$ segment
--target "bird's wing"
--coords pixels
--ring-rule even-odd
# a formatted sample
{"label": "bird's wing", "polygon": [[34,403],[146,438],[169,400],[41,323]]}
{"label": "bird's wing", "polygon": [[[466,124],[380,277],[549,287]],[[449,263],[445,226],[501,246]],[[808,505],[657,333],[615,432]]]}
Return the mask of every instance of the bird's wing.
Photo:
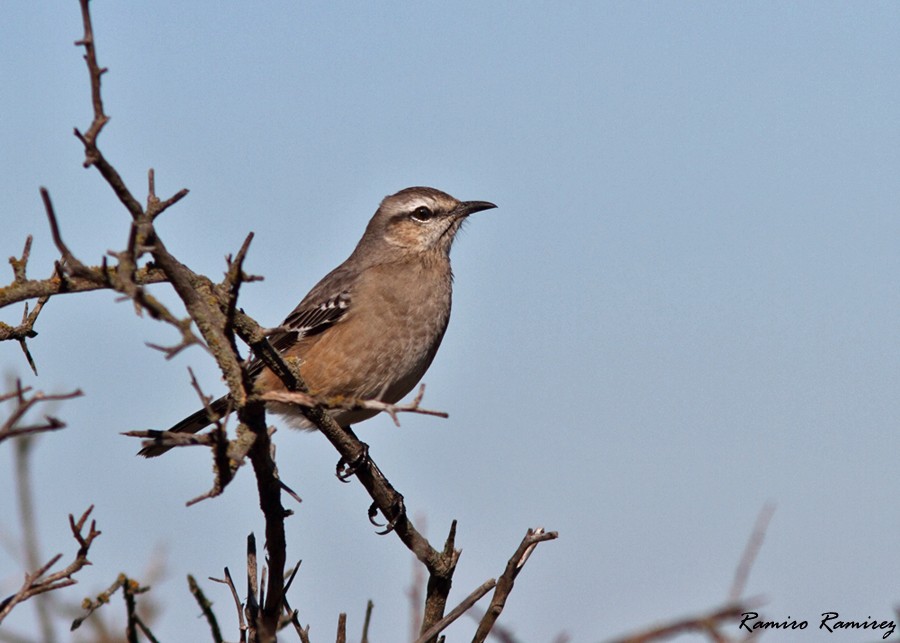
{"label": "bird's wing", "polygon": [[[274,349],[282,354],[302,339],[322,333],[345,317],[351,307],[355,270],[346,262],[332,271],[313,287],[296,307],[286,318],[278,329],[269,335],[269,340]],[[252,376],[258,373],[264,368],[258,359],[254,358],[250,367]]]}
{"label": "bird's wing", "polygon": [[269,339],[276,350],[283,351],[292,344],[302,338],[318,334],[326,330],[344,317],[350,305],[351,300],[350,291],[343,291],[317,302],[304,300],[285,320],[282,324],[281,329]]}

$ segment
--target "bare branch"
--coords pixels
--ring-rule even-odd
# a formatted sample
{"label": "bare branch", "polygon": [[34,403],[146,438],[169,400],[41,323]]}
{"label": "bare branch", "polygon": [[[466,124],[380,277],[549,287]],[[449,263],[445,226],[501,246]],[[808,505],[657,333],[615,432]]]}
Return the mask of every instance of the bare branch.
{"label": "bare branch", "polygon": [[[415,559],[412,571],[413,576],[411,584],[407,591],[407,596],[409,600],[410,612],[410,633],[409,640],[415,640],[421,630],[421,616],[423,613],[423,601],[425,594],[425,569],[418,559]],[[419,515],[416,520],[424,527],[425,519],[423,516]]]}
{"label": "bare branch", "polygon": [[448,414],[444,412],[425,409],[419,406],[425,390],[425,384],[421,384],[416,398],[410,404],[392,404],[383,402],[379,400],[368,400],[352,398],[319,398],[303,392],[273,391],[262,393],[259,397],[266,401],[272,401],[293,404],[310,408],[320,407],[328,410],[339,409],[352,410],[367,409],[385,412],[392,418],[396,425],[400,426],[397,415],[401,413],[414,413],[447,418]]}
{"label": "bare branch", "polygon": [[[86,292],[105,289],[114,289],[112,285],[114,277],[112,269],[107,268],[105,273],[102,267],[90,267],[89,270],[99,275],[98,280],[88,279],[70,276],[60,276],[56,274],[47,280],[30,280],[22,282],[14,282],[7,286],[0,288],[0,308],[37,298],[73,293]],[[168,279],[162,271],[155,267],[142,267],[134,275],[134,282],[139,286],[166,282]]]}
{"label": "bare branch", "polygon": [[21,258],[17,258],[13,256],[9,257],[9,262],[13,268],[14,278],[14,283],[22,283],[27,281],[26,270],[27,272],[27,265],[30,255],[33,239],[32,235],[27,235]]}
{"label": "bare branch", "polygon": [[644,631],[637,634],[613,640],[608,643],[645,643],[672,638],[684,634],[695,632],[704,633],[719,641],[726,640],[718,631],[718,627],[727,622],[742,619],[743,613],[752,608],[753,602],[728,603],[727,604],[708,613],[676,620]]}
{"label": "bare branch", "polygon": [[309,630],[309,626],[303,628],[299,621],[299,615],[297,610],[291,608],[287,595],[302,562],[298,561],[288,579],[284,588],[284,597],[283,602],[285,617],[280,624],[279,629],[285,627],[289,624],[293,626],[302,643],[310,643],[308,634]]}
{"label": "bare branch", "polygon": [[[36,366],[27,345],[26,340],[37,336],[34,326],[40,313],[49,297],[45,296],[40,298],[31,312],[26,301],[21,323],[17,326],[12,327],[0,321],[0,341],[7,340],[15,340],[19,342],[28,363],[35,375],[37,375]],[[33,237],[28,234],[23,250],[21,258],[10,257],[9,261],[13,269],[14,277],[13,286],[18,286],[27,282],[26,269],[32,245]]]}
{"label": "bare branch", "polygon": [[147,214],[151,221],[153,220],[171,206],[178,202],[188,194],[190,190],[182,189],[168,199],[160,201],[155,192],[155,174],[152,168],[148,172],[148,187]]}
{"label": "bare branch", "polygon": [[338,625],[337,630],[336,643],[346,643],[346,613],[340,613],[338,619]]}
{"label": "bare branch", "polygon": [[533,529],[529,529],[516,551],[509,560],[504,572],[499,579],[490,605],[481,620],[479,626],[473,639],[473,643],[482,643],[487,637],[500,614],[512,589],[517,576],[535,548],[541,542],[558,538],[557,532],[547,532],[542,528]]}
{"label": "bare branch", "polygon": [[775,511],[775,506],[768,502],[761,509],[735,573],[733,583],[728,597],[729,601],[737,601],[744,592],[750,572],[762,545],[769,523]]}
{"label": "bare branch", "polygon": [[65,266],[68,272],[74,276],[97,280],[97,269],[93,270],[84,265],[81,261],[77,259],[62,239],[57,217],[50,197],[49,192],[46,188],[41,187],[40,192],[50,226],[53,240],[62,257]]}
{"label": "bare branch", "polygon": [[[17,438],[14,442],[14,458],[16,495],[18,503],[21,531],[21,540],[24,551],[25,569],[35,569],[40,567],[43,559],[40,549],[41,540],[36,520],[36,504],[33,491],[33,478],[31,468],[31,457],[36,441],[33,436]],[[50,641],[56,638],[47,596],[38,596],[34,606],[43,639]]]}
{"label": "bare branch", "polygon": [[78,629],[97,609],[110,602],[112,597],[121,588],[123,592],[123,597],[126,603],[127,622],[126,631],[126,637],[129,642],[137,642],[137,632],[138,628],[150,641],[157,641],[147,626],[137,614],[134,597],[138,594],[147,592],[150,588],[145,586],[141,586],[139,582],[129,578],[125,573],[120,573],[112,584],[103,592],[98,595],[95,600],[87,598],[82,602],[82,606],[86,613],[75,619],[70,627],[71,631]]}
{"label": "bare branch", "polygon": [[361,636],[360,643],[369,643],[368,634],[372,615],[374,607],[374,603],[370,600],[368,600],[365,614],[363,628]]}
{"label": "bare branch", "polygon": [[216,618],[212,608],[212,602],[208,600],[193,575],[188,574],[187,579],[190,591],[198,604],[210,628],[214,643],[223,643],[223,638]]}
{"label": "bare branch", "polygon": [[17,593],[0,602],[0,623],[6,617],[17,604],[37,595],[75,584],[77,581],[72,577],[85,566],[90,564],[87,557],[92,541],[101,534],[96,528],[96,523],[92,520],[88,533],[84,535],[84,526],[93,508],[92,504],[76,523],[71,513],[69,519],[73,536],[79,544],[79,548],[73,561],[63,569],[53,573],[48,572],[57,563],[63,554],[58,554],[36,571],[26,575],[23,584]]}
{"label": "bare branch", "polygon": [[30,396],[26,395],[31,391],[31,387],[22,387],[21,380],[16,380],[16,391],[0,396],[0,402],[15,398],[17,402],[16,407],[5,421],[0,426],[0,443],[9,438],[30,434],[61,429],[67,426],[62,421],[54,417],[47,415],[44,423],[24,426],[19,423],[29,410],[39,403],[50,401],[67,400],[82,396],[82,391],[78,390],[64,394],[45,394],[39,391]]}
{"label": "bare branch", "polygon": [[101,76],[108,71],[98,65],[88,0],[80,0],[84,30],[84,37],[76,42],[76,46],[83,46],[85,50],[85,60],[89,71],[94,118],[88,130],[83,134],[76,128],[74,132],[85,148],[85,167],[95,166],[113,190],[119,199],[135,220],[143,214],[141,206],[128,189],[120,175],[106,160],[96,144],[98,136],[109,119],[104,110],[101,93]]}
{"label": "bare branch", "polygon": [[495,579],[489,579],[476,589],[444,617],[416,639],[416,643],[424,643],[438,634],[453,622],[468,611],[473,605],[498,584]]}
{"label": "bare branch", "polygon": [[210,580],[227,585],[231,592],[237,610],[239,623],[240,637],[240,642],[245,643],[247,639],[247,626],[244,617],[244,613],[243,606],[239,598],[238,592],[229,571],[228,567],[224,567],[224,571],[225,579],[217,579],[209,576]]}

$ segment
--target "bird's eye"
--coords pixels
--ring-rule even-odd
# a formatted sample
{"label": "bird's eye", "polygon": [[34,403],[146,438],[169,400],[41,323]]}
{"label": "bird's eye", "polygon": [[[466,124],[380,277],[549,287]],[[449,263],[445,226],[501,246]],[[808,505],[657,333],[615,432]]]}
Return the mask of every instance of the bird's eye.
{"label": "bird's eye", "polygon": [[433,212],[429,208],[425,206],[418,206],[410,215],[411,219],[420,223],[423,223],[431,220],[434,216]]}

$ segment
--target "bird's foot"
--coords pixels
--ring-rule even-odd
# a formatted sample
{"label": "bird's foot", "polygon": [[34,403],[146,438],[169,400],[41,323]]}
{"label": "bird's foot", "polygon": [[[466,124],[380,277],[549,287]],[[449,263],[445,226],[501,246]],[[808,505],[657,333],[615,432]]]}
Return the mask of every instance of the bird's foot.
{"label": "bird's foot", "polygon": [[369,462],[369,450],[368,445],[364,443],[360,443],[362,446],[362,452],[350,462],[342,456],[339,460],[336,466],[336,477],[342,482],[347,483],[352,476],[363,466]]}
{"label": "bird's foot", "polygon": [[393,531],[401,519],[405,518],[406,514],[406,510],[403,496],[398,493],[396,501],[391,506],[388,513],[392,514],[393,517],[389,518],[387,524],[383,525],[375,519],[379,510],[375,502],[370,505],[368,512],[369,521],[375,526],[380,527],[384,526],[384,529],[376,532],[379,535],[385,535]]}

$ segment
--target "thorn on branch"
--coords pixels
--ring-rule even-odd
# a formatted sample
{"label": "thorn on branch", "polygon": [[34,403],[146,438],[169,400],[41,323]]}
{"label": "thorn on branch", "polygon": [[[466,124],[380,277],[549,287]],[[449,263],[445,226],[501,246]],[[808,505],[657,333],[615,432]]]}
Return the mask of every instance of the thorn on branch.
{"label": "thorn on branch", "polygon": [[291,608],[290,604],[287,597],[287,593],[298,571],[302,561],[299,561],[294,567],[283,589],[283,600],[284,614],[278,628],[286,627],[288,624],[292,624],[302,643],[310,643],[308,634],[309,630],[309,625],[305,628],[300,625],[298,611]]}
{"label": "thorn on branch", "polygon": [[76,390],[70,393],[49,395],[39,391],[29,396],[32,387],[23,387],[21,381],[16,379],[16,388],[13,392],[0,395],[0,402],[16,399],[16,406],[5,421],[0,426],[0,443],[9,438],[30,434],[56,430],[66,427],[65,423],[57,418],[48,415],[44,417],[45,422],[32,425],[21,425],[20,422],[30,409],[38,404],[49,401],[58,401],[72,399],[83,395],[82,390]]}
{"label": "thorn on branch", "polygon": [[23,283],[27,281],[26,271],[32,245],[33,239],[32,235],[27,235],[22,255],[19,259],[13,256],[9,257],[9,262],[13,268],[14,276],[14,283]]}
{"label": "thorn on branch", "polygon": [[77,259],[62,239],[57,217],[48,191],[45,187],[41,187],[40,192],[51,229],[51,232],[54,243],[62,257],[62,263],[73,276],[93,279],[97,279],[98,275],[93,271],[89,269]]}
{"label": "thorn on branch", "polygon": [[154,220],[167,209],[189,194],[189,189],[181,189],[174,195],[168,199],[161,201],[156,194],[155,183],[155,172],[153,168],[148,169],[148,185],[147,214],[151,222]]}
{"label": "thorn on branch", "polygon": [[21,323],[14,327],[8,325],[0,322],[0,341],[9,340],[15,340],[19,342],[20,346],[33,373],[37,376],[37,370],[36,365],[27,344],[27,339],[36,337],[39,334],[34,329],[38,316],[49,299],[49,296],[44,296],[39,298],[34,308],[29,312],[28,302],[26,300]]}

